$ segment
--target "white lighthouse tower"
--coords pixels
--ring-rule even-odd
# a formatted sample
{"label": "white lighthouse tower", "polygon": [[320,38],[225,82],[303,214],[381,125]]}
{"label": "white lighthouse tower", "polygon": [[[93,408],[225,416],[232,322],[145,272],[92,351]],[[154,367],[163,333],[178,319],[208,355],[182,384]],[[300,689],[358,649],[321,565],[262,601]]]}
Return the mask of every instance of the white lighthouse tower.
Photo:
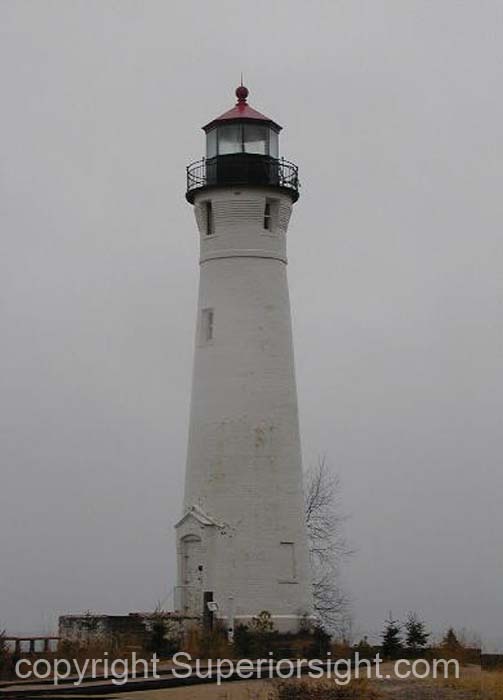
{"label": "white lighthouse tower", "polygon": [[178,585],[175,606],[186,615],[205,616],[212,610],[232,627],[233,621],[247,623],[262,610],[270,611],[277,630],[296,630],[301,616],[312,612],[311,578],[304,516],[301,453],[287,273],[286,238],[292,207],[298,198],[298,167],[279,157],[278,139],[281,126],[247,105],[248,90],[243,85],[236,89],[237,105],[202,128],[206,134],[206,157],[187,168],[187,199],[193,205],[200,237],[200,277],[183,518],[177,524]]}

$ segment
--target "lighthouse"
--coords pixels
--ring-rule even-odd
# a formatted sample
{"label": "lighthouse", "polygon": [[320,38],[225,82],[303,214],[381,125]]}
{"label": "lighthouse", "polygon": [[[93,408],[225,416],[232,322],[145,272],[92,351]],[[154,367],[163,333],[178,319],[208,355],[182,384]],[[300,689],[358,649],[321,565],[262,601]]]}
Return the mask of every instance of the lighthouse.
{"label": "lighthouse", "polygon": [[186,199],[193,206],[200,242],[200,273],[183,514],[176,526],[178,570],[175,606],[182,614],[212,621],[217,616],[232,630],[233,624],[248,624],[263,610],[271,614],[276,630],[297,631],[301,617],[312,614],[311,578],[304,512],[302,465],[287,270],[287,232],[293,205],[299,198],[298,166],[280,157],[279,144],[280,125],[248,104],[248,89],[242,85],[237,88],[235,106],[203,127],[206,138],[206,157],[188,166]]}

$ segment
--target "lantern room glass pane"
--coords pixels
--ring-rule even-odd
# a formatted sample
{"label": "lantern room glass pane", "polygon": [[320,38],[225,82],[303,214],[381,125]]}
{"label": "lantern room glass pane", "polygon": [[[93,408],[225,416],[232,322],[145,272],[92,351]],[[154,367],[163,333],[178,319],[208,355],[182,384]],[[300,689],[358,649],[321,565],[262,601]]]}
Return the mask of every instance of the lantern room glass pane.
{"label": "lantern room glass pane", "polygon": [[206,158],[214,158],[217,154],[217,133],[216,129],[213,129],[207,133],[206,140]]}
{"label": "lantern room glass pane", "polygon": [[279,144],[278,133],[270,128],[269,131],[269,155],[274,158],[279,158]]}
{"label": "lantern room glass pane", "polygon": [[218,128],[218,154],[223,155],[243,152],[242,150],[241,125],[226,125]]}
{"label": "lantern room glass pane", "polygon": [[264,155],[267,155],[267,127],[259,125],[244,124],[244,152],[249,153]]}

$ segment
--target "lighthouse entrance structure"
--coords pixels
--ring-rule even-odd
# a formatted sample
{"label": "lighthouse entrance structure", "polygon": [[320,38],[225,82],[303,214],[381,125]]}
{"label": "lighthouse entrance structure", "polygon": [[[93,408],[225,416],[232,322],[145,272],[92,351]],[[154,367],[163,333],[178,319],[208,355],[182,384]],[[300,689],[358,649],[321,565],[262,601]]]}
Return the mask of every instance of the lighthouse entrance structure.
{"label": "lighthouse entrance structure", "polygon": [[301,617],[312,612],[311,578],[304,515],[301,454],[289,299],[286,268],[286,235],[292,207],[299,197],[298,168],[279,156],[279,125],[247,105],[248,90],[242,85],[236,91],[237,105],[205,126],[207,157],[187,167],[187,199],[193,206],[200,237],[200,276],[183,517],[177,524],[178,577],[175,606],[186,615],[207,617],[206,606],[232,628],[234,622],[246,623],[263,610],[269,611],[278,630],[296,631]]}

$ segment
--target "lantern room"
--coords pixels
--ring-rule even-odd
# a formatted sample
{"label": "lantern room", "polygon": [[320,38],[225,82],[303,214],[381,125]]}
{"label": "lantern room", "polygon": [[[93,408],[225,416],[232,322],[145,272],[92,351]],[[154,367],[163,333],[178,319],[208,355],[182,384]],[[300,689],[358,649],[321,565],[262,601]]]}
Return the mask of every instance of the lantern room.
{"label": "lantern room", "polygon": [[238,99],[236,106],[208,124],[203,128],[206,133],[206,157],[211,158],[221,155],[227,155],[239,153],[246,153],[279,158],[278,138],[281,127],[270,119],[250,107],[247,103],[248,91],[246,87],[240,85],[235,92]]}
{"label": "lantern room", "polygon": [[187,166],[187,200],[192,203],[196,191],[210,187],[230,185],[241,185],[279,187],[288,191],[294,201],[298,200],[298,167],[279,157],[279,134],[281,127],[276,122],[251,107],[247,101],[249,91],[241,84],[236,90],[237,101],[235,106],[203,127],[206,135],[206,157]]}

